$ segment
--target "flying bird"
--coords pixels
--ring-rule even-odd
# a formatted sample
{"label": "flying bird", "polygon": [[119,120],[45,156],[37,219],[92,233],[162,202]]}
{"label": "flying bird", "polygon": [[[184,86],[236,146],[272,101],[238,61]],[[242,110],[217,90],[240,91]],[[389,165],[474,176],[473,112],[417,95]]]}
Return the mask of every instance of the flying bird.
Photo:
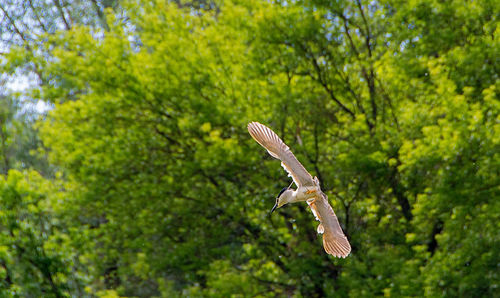
{"label": "flying bird", "polygon": [[[351,251],[351,247],[347,238],[344,234],[340,226],[338,219],[328,201],[328,197],[321,190],[319,181],[317,177],[313,178],[310,174],[297,159],[286,144],[268,127],[258,122],[250,122],[247,127],[250,134],[258,143],[266,149],[271,156],[280,160],[282,167],[286,170],[293,180],[292,184],[288,187],[283,188],[276,198],[276,202],[270,213],[288,203],[306,201],[311,209],[315,217],[320,223],[317,228],[317,232],[323,235],[323,246],[326,252],[336,257],[346,258]],[[291,188],[293,182],[298,187],[295,190]]]}

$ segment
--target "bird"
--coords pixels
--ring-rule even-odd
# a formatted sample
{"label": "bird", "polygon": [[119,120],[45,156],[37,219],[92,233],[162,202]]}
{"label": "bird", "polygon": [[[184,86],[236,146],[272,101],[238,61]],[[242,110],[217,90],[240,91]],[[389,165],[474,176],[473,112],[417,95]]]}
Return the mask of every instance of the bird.
{"label": "bird", "polygon": [[[267,150],[270,155],[275,158],[281,160],[281,165],[292,179],[292,183],[288,187],[284,187],[277,196],[275,204],[272,209],[271,213],[288,203],[292,203],[306,201],[315,217],[320,223],[317,228],[317,234],[323,234],[323,246],[326,253],[336,257],[343,258],[347,257],[351,251],[351,246],[340,225],[337,217],[328,200],[328,196],[321,190],[319,179],[311,175],[298,160],[285,143],[280,139],[278,135],[268,127],[258,122],[250,122],[247,126],[248,131],[254,140]],[[298,189],[290,188],[294,182]]]}

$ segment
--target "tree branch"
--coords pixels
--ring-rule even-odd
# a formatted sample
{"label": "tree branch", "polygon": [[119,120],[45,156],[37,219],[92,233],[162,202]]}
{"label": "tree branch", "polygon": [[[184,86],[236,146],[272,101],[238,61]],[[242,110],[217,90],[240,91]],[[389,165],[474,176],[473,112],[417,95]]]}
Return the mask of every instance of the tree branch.
{"label": "tree branch", "polygon": [[0,6],[0,10],[4,13],[5,16],[9,21],[13,27],[13,28],[15,32],[25,43],[27,42],[26,39],[25,35],[21,32],[15,23],[15,22],[4,8],[1,4]]}
{"label": "tree branch", "polygon": [[53,2],[57,9],[60,14],[61,17],[65,26],[66,30],[70,30],[72,28],[66,19],[65,15],[60,3],[59,4],[59,0],[53,0]]}
{"label": "tree branch", "polygon": [[49,32],[48,31],[45,26],[41,20],[39,15],[36,10],[33,4],[33,2],[34,1],[30,0],[28,2],[31,9],[32,9],[33,13],[35,16],[40,26],[45,33]]}
{"label": "tree branch", "polygon": [[101,22],[101,24],[106,31],[109,31],[109,27],[107,23],[106,17],[102,10],[100,9],[99,5],[96,0],[91,0],[91,1],[96,12]]}
{"label": "tree branch", "polygon": [[352,118],[355,118],[355,115],[353,111],[352,111],[339,101],[338,99],[323,78],[321,69],[316,59],[313,54],[311,59],[314,67],[318,75],[318,82],[323,86],[325,90],[329,95],[332,100],[343,110],[349,114]]}

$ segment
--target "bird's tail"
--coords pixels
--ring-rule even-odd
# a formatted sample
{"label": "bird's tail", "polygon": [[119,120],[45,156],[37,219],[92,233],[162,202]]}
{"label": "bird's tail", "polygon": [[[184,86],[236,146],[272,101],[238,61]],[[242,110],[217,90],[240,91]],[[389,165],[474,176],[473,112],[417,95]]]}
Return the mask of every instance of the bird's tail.
{"label": "bird's tail", "polygon": [[323,245],[326,252],[336,257],[344,258],[348,256],[351,251],[351,247],[347,238],[343,235],[339,235],[328,229],[325,229],[323,236]]}

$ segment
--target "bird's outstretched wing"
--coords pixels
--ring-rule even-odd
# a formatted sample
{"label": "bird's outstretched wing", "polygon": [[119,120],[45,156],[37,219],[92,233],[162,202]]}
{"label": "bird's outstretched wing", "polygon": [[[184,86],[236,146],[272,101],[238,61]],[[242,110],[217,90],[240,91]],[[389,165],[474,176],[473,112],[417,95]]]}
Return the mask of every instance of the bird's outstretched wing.
{"label": "bird's outstretched wing", "polygon": [[322,192],[318,197],[307,201],[311,209],[317,220],[321,222],[317,229],[318,233],[323,234],[323,245],[326,252],[336,257],[346,258],[351,251],[351,247],[347,238],[344,234],[340,226],[338,219],[328,201],[328,197]]}
{"label": "bird's outstretched wing", "polygon": [[314,186],[313,178],[309,173],[297,159],[286,144],[272,130],[266,126],[257,122],[250,122],[247,127],[250,134],[254,139],[268,151],[270,155],[282,161],[282,165],[284,168],[293,179],[295,183],[298,187],[303,186]]}

